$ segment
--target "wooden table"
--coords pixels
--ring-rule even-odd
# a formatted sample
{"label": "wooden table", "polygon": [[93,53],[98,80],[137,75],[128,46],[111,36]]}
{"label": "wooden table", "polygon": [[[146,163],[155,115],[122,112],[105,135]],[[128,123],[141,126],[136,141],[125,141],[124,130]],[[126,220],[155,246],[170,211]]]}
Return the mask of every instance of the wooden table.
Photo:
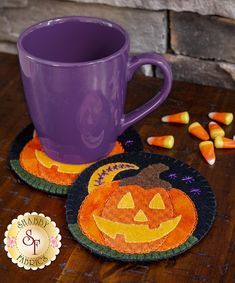
{"label": "wooden table", "polygon": [[[162,106],[136,125],[144,144],[145,150],[169,155],[177,158],[191,165],[207,178],[216,194],[218,206],[216,220],[209,234],[199,243],[184,254],[172,259],[148,264],[136,264],[104,261],[94,256],[73,240],[67,228],[65,214],[65,198],[55,197],[32,189],[28,186],[18,181],[13,173],[9,170],[8,157],[10,145],[17,133],[31,121],[27,113],[19,74],[17,57],[12,55],[0,54],[0,209],[0,282],[34,282],[87,282],[94,283],[103,282],[107,283],[164,282],[170,283],[197,282],[235,282],[235,182],[233,178],[235,171],[235,150],[216,150],[217,159],[215,166],[210,166],[201,158],[198,148],[199,140],[187,134],[187,126],[164,124],[160,122],[160,117],[165,114],[188,110],[191,116],[191,121],[199,121],[205,125],[208,123],[207,113],[213,111],[220,111],[235,112],[235,91],[203,86],[180,82],[175,82],[169,98]],[[28,271],[18,268],[7,256],[4,250],[3,237],[8,224],[20,214],[33,211],[43,213],[52,218],[60,229],[62,236],[62,246],[61,251],[55,262],[42,270],[34,271]],[[159,80],[139,76],[129,84],[127,103],[127,110],[133,109],[151,97],[159,85]],[[174,134],[176,143],[172,150],[159,149],[148,146],[145,141],[149,135]],[[235,123],[226,127],[226,133],[229,138],[235,133]]]}

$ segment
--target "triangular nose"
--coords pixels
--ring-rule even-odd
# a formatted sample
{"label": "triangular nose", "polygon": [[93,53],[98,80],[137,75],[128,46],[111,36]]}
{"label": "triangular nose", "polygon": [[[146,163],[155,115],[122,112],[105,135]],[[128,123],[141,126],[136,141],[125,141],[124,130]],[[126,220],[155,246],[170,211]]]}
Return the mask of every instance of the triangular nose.
{"label": "triangular nose", "polygon": [[144,212],[144,211],[140,209],[136,214],[134,218],[134,221],[143,222],[144,222],[148,221],[147,217]]}

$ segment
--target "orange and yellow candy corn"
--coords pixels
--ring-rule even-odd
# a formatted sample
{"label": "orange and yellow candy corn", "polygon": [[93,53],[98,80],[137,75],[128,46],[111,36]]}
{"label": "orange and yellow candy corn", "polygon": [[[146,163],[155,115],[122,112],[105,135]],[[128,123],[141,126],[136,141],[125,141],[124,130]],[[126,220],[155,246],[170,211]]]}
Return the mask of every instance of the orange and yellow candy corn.
{"label": "orange and yellow candy corn", "polygon": [[165,136],[158,136],[150,137],[147,139],[147,143],[150,145],[152,145],[165,148],[170,149],[173,147],[174,143],[174,137],[171,135],[167,135]]}
{"label": "orange and yellow candy corn", "polygon": [[225,133],[223,129],[215,122],[210,122],[209,125],[208,125],[211,138],[214,139],[218,136],[225,136]]}
{"label": "orange and yellow candy corn", "polygon": [[189,113],[185,111],[186,112],[182,112],[170,115],[163,116],[161,119],[162,122],[174,123],[187,124],[189,123]]}
{"label": "orange and yellow candy corn", "polygon": [[224,112],[212,112],[208,114],[209,118],[211,118],[211,119],[224,124],[227,125],[231,124],[231,123],[233,119],[233,115],[232,113]]}
{"label": "orange and yellow candy corn", "polygon": [[188,128],[188,132],[193,135],[197,137],[202,140],[209,140],[210,137],[209,136],[207,132],[202,126],[200,123],[196,122],[192,123]]}
{"label": "orange and yellow candy corn", "polygon": [[216,159],[215,155],[214,146],[212,141],[204,141],[199,144],[199,148],[201,152],[201,153],[206,161],[207,161],[208,164],[212,165],[214,164]]}
{"label": "orange and yellow candy corn", "polygon": [[218,135],[215,139],[214,144],[215,142],[215,147],[219,149],[230,149],[235,148],[235,140],[219,136]]}

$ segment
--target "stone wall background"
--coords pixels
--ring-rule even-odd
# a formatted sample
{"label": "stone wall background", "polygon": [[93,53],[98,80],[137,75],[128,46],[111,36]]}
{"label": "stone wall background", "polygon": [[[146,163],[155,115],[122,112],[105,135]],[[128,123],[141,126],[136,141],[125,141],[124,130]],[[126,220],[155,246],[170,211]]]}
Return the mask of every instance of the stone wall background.
{"label": "stone wall background", "polygon": [[[15,43],[21,31],[35,22],[54,17],[70,15],[80,15],[107,18],[120,24],[129,32],[131,40],[131,54],[137,54],[148,51],[155,51],[164,55],[172,65],[174,79],[187,81],[205,85],[211,85],[228,88],[235,89],[235,0],[229,0],[116,0],[0,0],[0,51],[12,53],[16,53],[16,47]],[[141,71],[150,76],[158,76],[159,72],[152,66],[147,65]]]}

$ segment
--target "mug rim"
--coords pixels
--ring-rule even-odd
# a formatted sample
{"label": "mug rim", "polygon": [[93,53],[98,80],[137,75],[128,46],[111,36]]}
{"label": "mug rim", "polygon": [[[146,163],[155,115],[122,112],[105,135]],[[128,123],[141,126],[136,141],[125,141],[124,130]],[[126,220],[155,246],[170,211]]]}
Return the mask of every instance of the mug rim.
{"label": "mug rim", "polygon": [[[129,36],[127,32],[119,25],[111,21],[101,18],[96,17],[78,16],[66,16],[62,17],[58,17],[45,20],[36,23],[30,26],[21,32],[17,41],[17,47],[19,56],[20,53],[24,54],[27,58],[42,64],[53,66],[63,67],[80,66],[91,65],[99,63],[106,62],[120,55],[123,51],[128,50],[130,44],[129,40]],[[23,46],[22,42],[25,37],[30,33],[34,31],[42,28],[49,25],[53,25],[70,21],[76,21],[86,23],[91,23],[103,25],[111,27],[121,32],[124,37],[124,44],[116,51],[110,55],[94,60],[82,62],[63,62],[44,59],[36,56],[27,51]]]}

